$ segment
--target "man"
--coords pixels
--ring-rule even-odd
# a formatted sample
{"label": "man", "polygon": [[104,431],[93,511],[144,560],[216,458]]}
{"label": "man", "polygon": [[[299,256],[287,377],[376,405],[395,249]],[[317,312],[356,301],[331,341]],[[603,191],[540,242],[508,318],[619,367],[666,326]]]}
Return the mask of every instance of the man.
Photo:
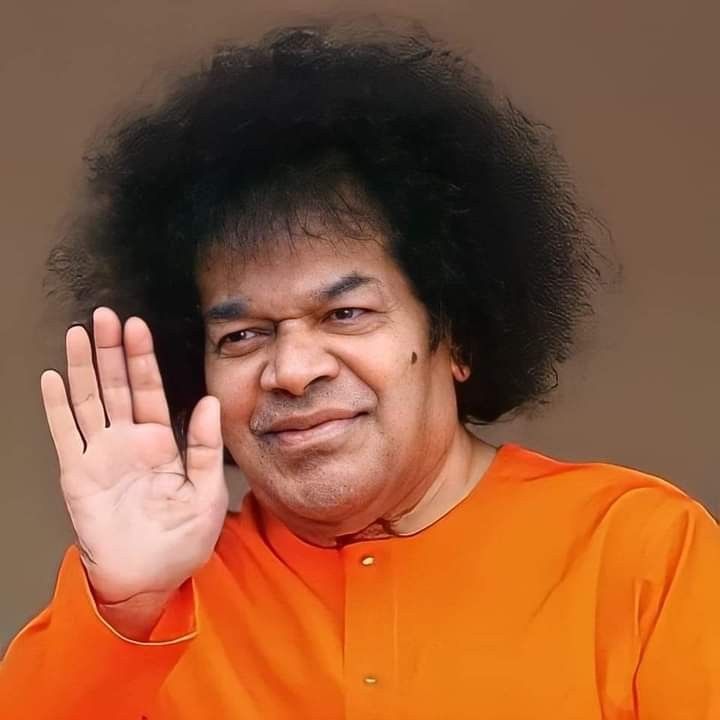
{"label": "man", "polygon": [[[496,100],[474,70],[425,37],[368,31],[360,38],[331,26],[283,29],[252,48],[224,48],[207,70],[185,79],[161,106],[124,122],[92,159],[91,208],[52,254],[50,268],[72,293],[78,313],[92,310],[92,338],[78,325],[66,333],[68,391],[60,374],[49,370],[41,378],[43,401],[59,460],[62,489],[78,537],[62,564],[53,601],[13,640],[0,671],[4,717],[165,719],[230,718],[424,718],[709,720],[720,717],[720,530],[705,509],[669,483],[634,470],[603,464],[561,462],[512,444],[494,448],[468,432],[466,422],[486,423],[541,400],[554,383],[556,365],[566,358],[597,279],[596,254],[553,145],[510,105]],[[223,463],[237,463],[251,489],[239,513],[228,513]]]}

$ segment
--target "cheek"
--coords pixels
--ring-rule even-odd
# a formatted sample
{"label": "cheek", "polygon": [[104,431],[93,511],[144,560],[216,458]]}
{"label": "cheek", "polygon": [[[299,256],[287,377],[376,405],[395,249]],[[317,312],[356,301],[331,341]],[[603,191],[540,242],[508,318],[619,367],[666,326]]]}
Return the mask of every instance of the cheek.
{"label": "cheek", "polygon": [[430,367],[426,357],[421,356],[420,348],[413,350],[411,345],[408,349],[395,354],[391,361],[384,365],[380,372],[375,373],[375,388],[379,398],[379,406],[386,422],[387,430],[393,434],[406,432],[411,425],[416,424],[422,414],[428,391],[432,380]]}
{"label": "cheek", "polygon": [[396,389],[400,406],[406,410],[406,414],[413,416],[418,423],[436,420],[438,405],[443,406],[448,392],[453,393],[454,389],[449,359],[441,349],[431,353],[425,346],[416,345],[409,348],[404,357],[404,362],[396,378]]}
{"label": "cheek", "polygon": [[421,351],[422,339],[417,336],[413,327],[407,328],[398,323],[399,327],[392,325],[373,335],[350,338],[342,346],[338,346],[339,356],[350,369],[370,385],[379,385],[393,384],[409,379],[408,375],[415,376],[423,358]]}
{"label": "cheek", "polygon": [[236,434],[239,429],[247,426],[255,404],[257,379],[253,379],[252,371],[229,362],[225,364],[206,366],[206,385],[208,393],[218,398],[221,406],[221,415],[224,433]]}

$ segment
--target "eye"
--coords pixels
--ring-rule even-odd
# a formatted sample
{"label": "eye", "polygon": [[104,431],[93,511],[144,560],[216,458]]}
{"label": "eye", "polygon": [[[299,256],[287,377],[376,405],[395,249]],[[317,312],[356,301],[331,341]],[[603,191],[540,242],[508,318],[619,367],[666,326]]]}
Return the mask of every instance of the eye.
{"label": "eye", "polygon": [[332,321],[345,322],[354,320],[366,312],[366,310],[359,308],[340,308],[332,311],[328,316]]}
{"label": "eye", "polygon": [[222,347],[229,343],[234,344],[238,344],[252,340],[259,336],[259,332],[249,329],[243,329],[228,334],[222,337],[218,342],[218,347]]}

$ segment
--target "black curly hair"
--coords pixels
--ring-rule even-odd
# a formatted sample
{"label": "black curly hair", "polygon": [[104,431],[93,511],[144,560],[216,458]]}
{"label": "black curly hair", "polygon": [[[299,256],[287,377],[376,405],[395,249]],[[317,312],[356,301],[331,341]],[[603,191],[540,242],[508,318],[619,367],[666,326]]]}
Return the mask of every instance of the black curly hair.
{"label": "black curly hair", "polygon": [[[599,249],[588,231],[590,214],[583,209],[550,133],[497,94],[477,69],[416,25],[408,32],[391,31],[382,25],[338,25],[331,22],[279,28],[252,45],[223,45],[202,68],[179,79],[162,103],[122,117],[86,157],[90,170],[82,210],[48,256],[49,297],[61,292],[70,298],[74,319],[86,322],[94,306],[109,305],[122,316],[139,315],[151,326],[173,420],[181,426],[205,390],[203,367],[204,333],[195,278],[199,261],[216,245],[242,253],[258,246],[278,222],[296,228],[303,210],[316,210],[348,236],[368,221],[385,228],[385,244],[429,313],[431,348],[444,338],[472,371],[469,380],[457,387],[459,420],[487,424],[506,414],[541,402],[557,382],[557,366],[571,355],[579,322],[592,314],[591,297],[601,280]],[[349,179],[365,202],[353,203],[339,189]]]}

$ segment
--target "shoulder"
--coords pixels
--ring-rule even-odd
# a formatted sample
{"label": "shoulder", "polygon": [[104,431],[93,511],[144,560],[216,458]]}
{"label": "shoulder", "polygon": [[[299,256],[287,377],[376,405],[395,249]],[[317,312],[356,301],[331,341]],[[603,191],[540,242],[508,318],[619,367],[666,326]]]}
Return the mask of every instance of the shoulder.
{"label": "shoulder", "polygon": [[536,503],[558,521],[587,522],[625,528],[635,535],[652,534],[660,528],[688,523],[717,524],[708,509],[672,481],[638,469],[608,462],[591,460],[581,461],[560,459],[514,444],[503,446],[498,457],[497,478],[519,501],[524,498]]}

